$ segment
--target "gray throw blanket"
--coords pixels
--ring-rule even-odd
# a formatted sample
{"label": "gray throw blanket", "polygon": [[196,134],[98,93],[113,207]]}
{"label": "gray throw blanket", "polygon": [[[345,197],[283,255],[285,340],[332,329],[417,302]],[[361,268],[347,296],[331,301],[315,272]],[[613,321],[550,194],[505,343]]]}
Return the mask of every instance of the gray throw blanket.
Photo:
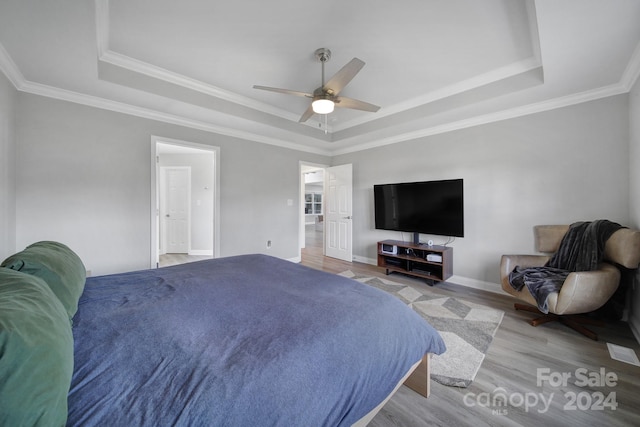
{"label": "gray throw blanket", "polygon": [[526,285],[529,291],[536,300],[539,310],[544,313],[548,313],[547,298],[552,293],[559,292],[565,280],[570,273],[576,271],[588,271],[595,270],[602,259],[606,242],[613,233],[623,227],[619,224],[606,220],[598,220],[591,222],[579,222],[572,224],[560,243],[559,249],[543,267],[536,267],[524,268],[517,265],[509,275],[509,281],[512,287],[519,291]]}

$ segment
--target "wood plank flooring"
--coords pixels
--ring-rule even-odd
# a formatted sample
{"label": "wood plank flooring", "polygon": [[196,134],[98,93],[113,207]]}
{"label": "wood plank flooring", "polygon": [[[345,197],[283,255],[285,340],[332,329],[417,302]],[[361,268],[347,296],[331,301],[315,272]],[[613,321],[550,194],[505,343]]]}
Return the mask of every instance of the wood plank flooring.
{"label": "wood plank flooring", "polygon": [[[349,269],[359,274],[382,277],[418,288],[426,288],[430,291],[470,301],[503,310],[506,314],[474,382],[467,388],[447,387],[432,381],[431,398],[425,399],[403,385],[369,425],[373,427],[474,426],[640,426],[640,367],[613,360],[609,356],[606,342],[633,348],[640,356],[640,347],[625,322],[608,323],[605,327],[592,328],[599,334],[600,341],[593,341],[558,323],[554,323],[533,327],[525,321],[532,318],[532,314],[513,310],[514,298],[473,289],[445,282],[430,288],[420,280],[397,274],[385,276],[384,270],[367,264],[344,262],[322,256],[321,240],[311,229],[307,236],[307,246],[302,253],[302,264],[333,273],[338,273]],[[558,385],[546,379],[538,386],[538,369],[547,370],[547,378],[558,379]],[[599,382],[601,371],[618,379],[610,378],[609,385]],[[585,375],[592,381],[582,386]],[[559,378],[563,376],[571,375],[564,383]]]}
{"label": "wood plank flooring", "polygon": [[177,253],[179,254],[166,254],[160,255],[159,260],[159,267],[163,267],[181,264],[208,259],[212,259],[212,256],[206,256],[192,255]]}

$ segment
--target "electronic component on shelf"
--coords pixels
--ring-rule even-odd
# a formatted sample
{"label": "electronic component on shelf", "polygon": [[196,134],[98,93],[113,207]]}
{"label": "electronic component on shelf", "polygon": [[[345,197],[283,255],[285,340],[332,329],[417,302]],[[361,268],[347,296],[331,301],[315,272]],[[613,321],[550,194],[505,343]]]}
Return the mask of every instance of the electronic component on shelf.
{"label": "electronic component on shelf", "polygon": [[442,261],[442,255],[438,254],[430,253],[426,255],[426,260],[432,262],[437,262],[441,263]]}
{"label": "electronic component on shelf", "polygon": [[389,254],[396,255],[398,250],[398,249],[397,245],[383,244],[381,244],[381,252],[385,254]]}
{"label": "electronic component on shelf", "polygon": [[413,272],[425,275],[427,275],[431,276],[432,274],[432,272],[421,266],[415,266],[410,270]]}

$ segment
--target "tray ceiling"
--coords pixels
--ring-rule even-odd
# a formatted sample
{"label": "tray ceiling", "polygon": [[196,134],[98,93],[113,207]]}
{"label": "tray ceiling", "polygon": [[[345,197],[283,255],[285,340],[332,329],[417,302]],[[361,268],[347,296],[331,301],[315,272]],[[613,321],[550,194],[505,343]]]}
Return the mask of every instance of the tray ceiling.
{"label": "tray ceiling", "polygon": [[[640,2],[633,0],[413,0],[291,1],[287,0],[218,2],[207,0],[120,0],[72,1],[4,0],[0,5],[0,68],[20,90],[239,137],[326,154],[347,152],[627,92],[639,74]],[[297,121],[308,105],[309,99],[252,89],[254,84],[311,92],[321,84],[320,66],[312,53],[323,46],[333,53],[326,67],[327,78],[356,56],[367,64],[340,94],[382,106],[377,113],[340,109],[326,116],[314,115],[306,124]]]}

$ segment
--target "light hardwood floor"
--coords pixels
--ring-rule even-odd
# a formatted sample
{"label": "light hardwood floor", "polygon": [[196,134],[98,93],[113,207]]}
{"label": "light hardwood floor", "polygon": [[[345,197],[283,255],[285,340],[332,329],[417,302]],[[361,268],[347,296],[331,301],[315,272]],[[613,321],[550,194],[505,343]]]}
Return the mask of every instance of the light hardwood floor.
{"label": "light hardwood floor", "polygon": [[163,267],[181,264],[208,259],[212,259],[212,256],[200,256],[184,254],[164,254],[159,256],[159,267]]}
{"label": "light hardwood floor", "polygon": [[[397,274],[386,276],[381,268],[356,262],[350,263],[323,257],[319,235],[310,228],[307,234],[307,245],[302,254],[302,264],[333,273],[351,270],[359,274],[382,277],[418,288],[426,288],[430,291],[474,302],[503,310],[505,315],[474,382],[467,388],[447,387],[432,381],[431,397],[426,399],[403,386],[370,423],[371,427],[475,426],[640,426],[640,367],[613,360],[609,356],[606,342],[632,348],[640,356],[640,347],[625,322],[616,322],[594,329],[599,335],[600,341],[593,341],[560,324],[554,323],[533,327],[526,322],[533,315],[514,311],[512,297],[472,289],[446,282],[430,287],[420,280]],[[553,378],[570,375],[568,379],[556,386],[547,381],[538,384],[538,369],[545,370]],[[609,386],[596,381],[609,375]],[[584,376],[585,372],[591,384],[582,386]],[[615,411],[611,406],[615,399]],[[506,401],[506,407],[499,404]]]}

